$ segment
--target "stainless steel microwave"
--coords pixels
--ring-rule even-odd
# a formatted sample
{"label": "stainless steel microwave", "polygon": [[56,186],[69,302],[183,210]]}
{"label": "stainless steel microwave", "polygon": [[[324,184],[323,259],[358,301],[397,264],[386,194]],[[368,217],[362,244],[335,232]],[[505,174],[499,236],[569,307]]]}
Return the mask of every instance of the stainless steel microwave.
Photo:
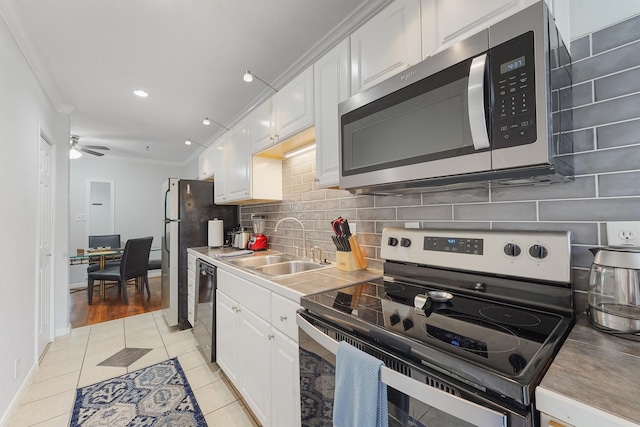
{"label": "stainless steel microwave", "polygon": [[546,5],[542,0],[471,37],[439,52],[401,73],[355,95],[339,105],[340,124],[340,187],[355,193],[374,193],[389,190],[452,184],[474,181],[488,181],[508,183],[553,182],[570,179],[573,173],[571,140],[561,133],[571,128],[571,60]]}

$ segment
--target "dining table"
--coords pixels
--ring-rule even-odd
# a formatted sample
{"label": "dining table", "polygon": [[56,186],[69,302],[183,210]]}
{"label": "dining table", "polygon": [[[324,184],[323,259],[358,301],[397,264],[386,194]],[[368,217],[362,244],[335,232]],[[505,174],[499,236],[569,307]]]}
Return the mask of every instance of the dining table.
{"label": "dining table", "polygon": [[[99,263],[100,270],[104,270],[106,261],[116,260],[120,260],[124,252],[124,248],[90,248],[88,249],[81,249],[77,251],[75,255],[69,255],[70,265],[73,265]],[[105,290],[104,281],[100,281],[100,299],[103,300],[105,296]],[[138,292],[142,292],[142,282],[138,279],[136,283]],[[159,247],[151,248],[151,252],[156,252],[161,250],[160,246]]]}

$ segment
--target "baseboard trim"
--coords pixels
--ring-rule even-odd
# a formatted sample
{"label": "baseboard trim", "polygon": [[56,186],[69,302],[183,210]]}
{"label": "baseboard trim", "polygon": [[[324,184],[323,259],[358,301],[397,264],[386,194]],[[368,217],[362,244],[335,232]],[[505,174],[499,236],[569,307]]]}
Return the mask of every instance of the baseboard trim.
{"label": "baseboard trim", "polygon": [[0,427],[7,427],[12,418],[16,411],[22,399],[26,394],[33,380],[37,371],[37,365],[38,364],[34,363],[31,368],[28,374],[10,403],[7,409],[0,419]]}

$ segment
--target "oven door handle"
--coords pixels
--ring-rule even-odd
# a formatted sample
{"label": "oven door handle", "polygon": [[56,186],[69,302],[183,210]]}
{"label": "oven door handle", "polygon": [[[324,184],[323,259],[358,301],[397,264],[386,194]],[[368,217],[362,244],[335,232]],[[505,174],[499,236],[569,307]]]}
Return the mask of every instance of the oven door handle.
{"label": "oven door handle", "polygon": [[[381,372],[381,381],[406,395],[435,408],[452,415],[475,426],[482,427],[508,427],[507,416],[503,413],[476,404],[422,383],[386,367],[382,365]],[[299,314],[295,317],[298,326],[316,342],[335,355],[338,347],[338,342],[321,332]]]}
{"label": "oven door handle", "polygon": [[486,121],[485,108],[485,89],[484,85],[487,54],[485,53],[473,59],[469,71],[467,100],[468,106],[469,121],[472,140],[475,150],[479,150],[489,148],[490,146]]}

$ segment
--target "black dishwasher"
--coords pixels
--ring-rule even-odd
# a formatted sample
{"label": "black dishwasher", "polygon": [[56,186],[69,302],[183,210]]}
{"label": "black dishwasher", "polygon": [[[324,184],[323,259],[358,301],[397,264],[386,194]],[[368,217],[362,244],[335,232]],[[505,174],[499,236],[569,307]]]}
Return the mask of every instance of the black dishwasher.
{"label": "black dishwasher", "polygon": [[198,258],[197,263],[198,280],[197,299],[197,304],[195,308],[195,323],[193,333],[205,356],[210,362],[216,362],[216,339],[215,335],[216,329],[215,309],[216,279],[216,267]]}

